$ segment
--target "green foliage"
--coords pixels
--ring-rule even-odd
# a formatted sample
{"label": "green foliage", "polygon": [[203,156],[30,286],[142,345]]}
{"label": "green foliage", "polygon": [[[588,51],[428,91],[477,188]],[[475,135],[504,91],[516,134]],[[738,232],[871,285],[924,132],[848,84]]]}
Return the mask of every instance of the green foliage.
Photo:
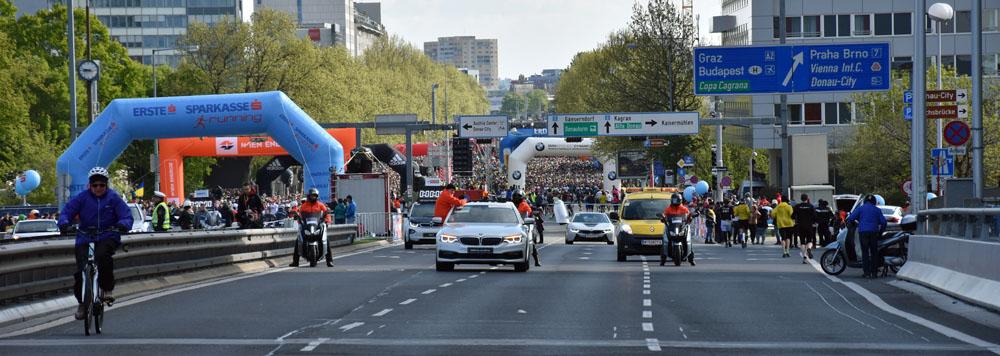
{"label": "green foliage", "polygon": [[[854,100],[858,105],[859,116],[864,118],[836,163],[836,167],[845,178],[843,184],[847,191],[860,192],[873,192],[883,195],[889,203],[902,204],[906,198],[899,187],[901,183],[911,178],[911,123],[903,119],[903,92],[909,89],[909,73],[896,72],[891,90],[883,92],[869,92],[855,95]],[[984,126],[983,141],[985,149],[984,158],[984,177],[986,185],[993,185],[1000,176],[1000,128],[1000,105],[998,101],[1000,85],[984,88],[983,122]],[[968,76],[957,77],[954,71],[947,68],[942,73],[944,88],[971,88],[971,80]],[[956,158],[956,177],[971,177],[971,140],[967,147],[970,154]],[[936,122],[928,120],[924,147],[936,147]],[[936,71],[932,68],[925,78],[932,88],[936,79]],[[925,166],[930,175],[931,159],[928,149]]]}
{"label": "green foliage", "polygon": [[507,92],[502,100],[501,105],[500,112],[511,117],[518,118],[523,116],[522,114],[526,112],[527,104],[527,99],[525,96],[515,92]]}

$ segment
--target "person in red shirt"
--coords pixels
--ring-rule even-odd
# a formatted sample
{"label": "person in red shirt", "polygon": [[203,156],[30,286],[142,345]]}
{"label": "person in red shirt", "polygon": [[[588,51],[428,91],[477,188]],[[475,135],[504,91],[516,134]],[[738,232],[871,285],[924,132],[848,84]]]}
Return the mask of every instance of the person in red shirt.
{"label": "person in red shirt", "polygon": [[[318,201],[319,195],[319,191],[315,188],[311,188],[308,193],[306,201],[301,204],[298,208],[298,212],[300,223],[300,236],[296,243],[293,256],[293,262],[288,266],[293,267],[299,267],[299,249],[298,245],[301,240],[302,233],[302,229],[305,225],[302,223],[306,217],[319,215],[326,224],[331,223],[331,220],[328,207],[323,203]],[[326,263],[328,267],[333,267],[332,259],[332,255],[328,246],[326,252]]]}
{"label": "person in red shirt", "polygon": [[[519,214],[524,218],[531,217],[532,209],[524,198],[524,193],[519,190],[514,192],[512,196],[512,202],[515,206]],[[534,259],[536,267],[541,267],[536,246],[533,242],[532,247],[532,255]],[[534,239],[534,236],[531,237]]]}
{"label": "person in red shirt", "polygon": [[441,193],[435,202],[434,217],[438,217],[444,220],[453,208],[464,206],[467,202],[465,200],[457,198],[454,194],[457,187],[453,183],[449,183]]}
{"label": "person in red shirt", "polygon": [[[674,193],[671,198],[671,203],[664,209],[663,213],[664,221],[672,216],[683,216],[687,222],[690,219],[689,210],[682,202],[680,194]],[[687,259],[692,266],[695,266],[693,248],[688,242],[684,242],[684,247],[688,252]],[[669,242],[666,239],[666,233],[664,233],[664,239],[663,244],[665,249],[669,246]],[[666,260],[661,258],[660,266],[664,265]]]}

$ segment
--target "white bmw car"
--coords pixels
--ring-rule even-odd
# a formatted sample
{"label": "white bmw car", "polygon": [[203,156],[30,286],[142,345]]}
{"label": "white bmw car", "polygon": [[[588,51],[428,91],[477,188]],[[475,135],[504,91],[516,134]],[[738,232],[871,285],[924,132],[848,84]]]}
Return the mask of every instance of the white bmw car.
{"label": "white bmw car", "polygon": [[610,245],[614,243],[614,226],[607,214],[603,213],[588,212],[576,213],[567,226],[565,240],[566,244],[572,244],[576,241],[592,241],[605,242]]}

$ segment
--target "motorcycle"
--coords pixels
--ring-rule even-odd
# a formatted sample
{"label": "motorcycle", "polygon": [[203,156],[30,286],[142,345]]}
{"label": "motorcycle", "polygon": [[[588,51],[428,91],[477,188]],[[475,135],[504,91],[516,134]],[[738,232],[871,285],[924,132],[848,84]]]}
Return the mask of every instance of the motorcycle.
{"label": "motorcycle", "polygon": [[[860,253],[860,241],[856,233],[856,226],[849,226],[845,229],[841,229],[836,241],[828,244],[820,259],[820,264],[824,272],[830,275],[840,275],[847,267],[858,268],[863,268]],[[900,223],[901,231],[882,232],[878,242],[877,249],[881,258],[881,275],[885,277],[890,269],[894,274],[907,262],[909,236],[916,230],[916,215],[906,215]]]}
{"label": "motorcycle", "polygon": [[315,267],[324,253],[328,253],[328,243],[326,234],[327,226],[322,220],[320,214],[304,214],[301,220],[302,228],[301,227],[302,257],[309,261],[310,267]]}
{"label": "motorcycle", "polygon": [[691,249],[691,236],[690,229],[686,221],[686,217],[682,215],[673,215],[665,217],[661,214],[657,215],[666,225],[664,233],[664,243],[660,255],[660,266],[665,265],[668,254],[673,261],[675,266],[679,266],[683,260],[693,261],[694,255]]}

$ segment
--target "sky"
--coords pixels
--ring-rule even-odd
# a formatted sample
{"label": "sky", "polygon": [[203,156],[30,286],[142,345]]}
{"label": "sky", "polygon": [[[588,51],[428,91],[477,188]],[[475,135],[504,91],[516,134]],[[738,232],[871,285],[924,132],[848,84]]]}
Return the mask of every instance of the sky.
{"label": "sky", "polygon": [[[551,68],[562,69],[567,67],[575,54],[596,48],[613,32],[626,26],[630,18],[635,0],[381,0],[382,22],[389,33],[396,35],[422,49],[424,42],[434,41],[439,37],[474,35],[478,38],[498,38],[500,78],[516,78],[520,73],[529,76]],[[702,33],[706,32],[711,17],[719,12],[721,0],[694,0],[695,14],[700,14]]]}

